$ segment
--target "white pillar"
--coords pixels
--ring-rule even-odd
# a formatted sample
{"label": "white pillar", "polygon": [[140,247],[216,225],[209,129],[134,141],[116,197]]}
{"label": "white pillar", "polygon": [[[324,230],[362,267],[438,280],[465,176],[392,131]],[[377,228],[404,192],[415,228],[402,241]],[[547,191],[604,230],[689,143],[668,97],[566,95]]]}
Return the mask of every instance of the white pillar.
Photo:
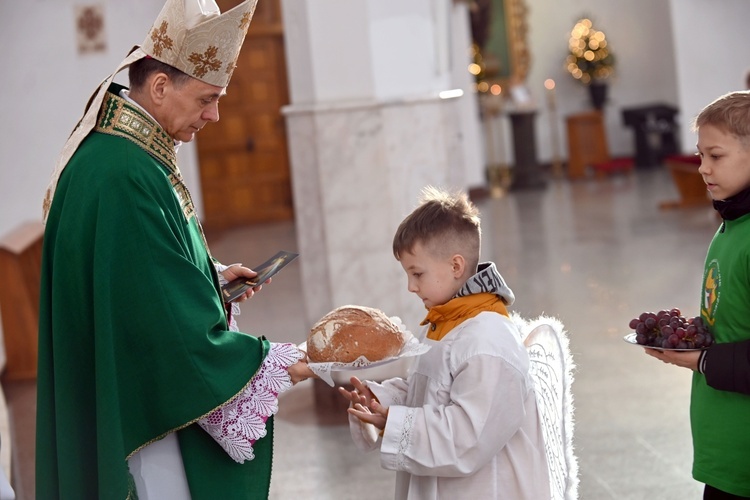
{"label": "white pillar", "polygon": [[[455,189],[469,189],[469,180],[481,168],[478,118],[470,80],[455,81],[469,62],[467,28],[456,33],[456,26],[468,26],[466,6],[443,0],[282,0],[291,104],[285,108],[291,162],[296,220],[307,319],[311,324],[333,308],[350,303],[380,308],[387,314],[400,316],[413,331],[426,313],[420,301],[406,290],[406,279],[390,248],[398,223],[415,207],[420,189],[429,184]],[[441,93],[458,87],[466,90],[462,97],[441,98]],[[456,61],[457,46],[464,46],[465,61]]]}

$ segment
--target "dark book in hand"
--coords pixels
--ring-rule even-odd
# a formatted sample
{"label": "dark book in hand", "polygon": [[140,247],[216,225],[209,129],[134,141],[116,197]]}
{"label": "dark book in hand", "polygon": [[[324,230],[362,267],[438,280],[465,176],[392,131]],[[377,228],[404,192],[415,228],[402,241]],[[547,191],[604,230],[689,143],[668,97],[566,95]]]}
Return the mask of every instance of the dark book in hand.
{"label": "dark book in hand", "polygon": [[252,269],[258,273],[254,278],[238,278],[228,283],[222,287],[222,295],[225,303],[231,302],[245,293],[247,289],[261,285],[271,277],[277,273],[288,264],[297,258],[299,254],[286,251],[280,251],[260,265]]}

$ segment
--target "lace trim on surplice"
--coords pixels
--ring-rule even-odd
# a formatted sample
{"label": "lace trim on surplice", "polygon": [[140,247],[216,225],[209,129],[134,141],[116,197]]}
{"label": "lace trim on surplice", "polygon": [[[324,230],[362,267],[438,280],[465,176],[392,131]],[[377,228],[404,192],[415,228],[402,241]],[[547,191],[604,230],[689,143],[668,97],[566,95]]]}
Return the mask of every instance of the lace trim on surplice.
{"label": "lace trim on surplice", "polygon": [[410,443],[412,430],[416,408],[407,408],[406,414],[400,438],[399,437],[397,456],[397,470],[405,470],[405,455]]}

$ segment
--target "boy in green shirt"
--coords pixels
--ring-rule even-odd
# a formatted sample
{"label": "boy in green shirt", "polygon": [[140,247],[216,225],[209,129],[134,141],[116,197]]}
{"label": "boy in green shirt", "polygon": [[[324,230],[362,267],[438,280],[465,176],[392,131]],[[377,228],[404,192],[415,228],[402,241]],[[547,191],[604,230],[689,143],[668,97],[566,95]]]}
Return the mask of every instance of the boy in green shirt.
{"label": "boy in green shirt", "polygon": [[691,423],[694,449],[693,478],[705,484],[704,499],[750,498],[750,432],[747,425],[750,420],[750,324],[749,319],[750,303],[750,91],[739,91],[724,95],[705,107],[692,124],[698,135],[697,149],[702,161],[699,169],[716,209],[723,220],[710,245],[706,256],[701,301],[701,316],[717,342],[707,350],[682,352],[646,349],[646,353],[665,362],[694,370],[691,397]]}

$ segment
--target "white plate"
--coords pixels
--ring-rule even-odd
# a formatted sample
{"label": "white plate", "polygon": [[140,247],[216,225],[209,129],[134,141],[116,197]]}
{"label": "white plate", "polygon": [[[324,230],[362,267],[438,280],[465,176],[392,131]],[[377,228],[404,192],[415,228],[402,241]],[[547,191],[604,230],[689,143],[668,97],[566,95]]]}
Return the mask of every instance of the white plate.
{"label": "white plate", "polygon": [[662,351],[684,351],[688,352],[695,351],[700,351],[708,348],[706,347],[689,349],[689,348],[684,349],[676,348],[665,348],[661,347],[638,344],[636,340],[636,333],[631,333],[624,336],[623,339],[625,342],[645,348],[654,349]]}
{"label": "white plate", "polygon": [[[407,353],[402,353],[396,356],[373,362],[366,361],[362,358],[350,363],[318,363],[310,361],[307,363],[312,366],[331,364],[330,365],[330,371],[337,372],[369,369],[370,368],[383,365],[397,361],[406,356],[411,356]],[[298,348],[306,352],[306,342],[298,345]]]}
{"label": "white plate", "polygon": [[[329,362],[318,363],[314,362],[307,362],[310,369],[329,385],[333,387],[335,382],[342,377],[334,375],[343,372],[366,370],[420,355],[429,350],[430,346],[422,343],[408,331],[404,331],[405,343],[401,351],[397,356],[372,362],[363,357],[361,357],[351,363]],[[306,352],[306,341],[297,347]]]}

